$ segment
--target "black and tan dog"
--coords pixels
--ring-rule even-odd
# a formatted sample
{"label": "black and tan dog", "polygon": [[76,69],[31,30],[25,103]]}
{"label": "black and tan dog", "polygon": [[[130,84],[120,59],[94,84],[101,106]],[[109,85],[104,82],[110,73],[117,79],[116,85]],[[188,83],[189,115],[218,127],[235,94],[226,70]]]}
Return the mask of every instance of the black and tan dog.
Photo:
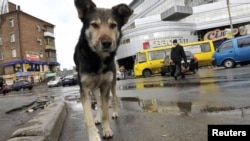
{"label": "black and tan dog", "polygon": [[[114,60],[120,41],[122,35],[121,31],[121,27],[126,23],[133,12],[126,4],[120,4],[111,8],[112,9],[97,8],[95,4],[90,0],[75,0],[75,5],[77,9],[79,17],[83,24],[79,40],[75,48],[74,59],[76,66],[78,74],[80,89],[81,101],[83,106],[85,122],[86,128],[87,128],[89,141],[100,141],[101,139],[99,135],[98,130],[95,125],[95,121],[97,123],[102,121],[103,130],[102,134],[104,138],[109,138],[113,136],[113,132],[110,128],[109,117],[109,95],[111,88],[114,96],[117,98],[115,90],[116,70]],[[92,114],[91,107],[91,103],[90,92],[98,97],[100,92],[100,98],[101,99],[97,100],[97,104],[102,103],[101,109],[103,109],[97,113],[96,119],[94,119]],[[117,103],[112,117],[117,117],[118,115],[117,107]]]}

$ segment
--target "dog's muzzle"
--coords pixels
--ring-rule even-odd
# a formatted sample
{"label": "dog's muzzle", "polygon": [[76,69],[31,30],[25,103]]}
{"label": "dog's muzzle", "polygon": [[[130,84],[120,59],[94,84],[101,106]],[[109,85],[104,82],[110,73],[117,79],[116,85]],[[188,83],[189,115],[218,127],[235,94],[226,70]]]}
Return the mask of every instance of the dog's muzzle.
{"label": "dog's muzzle", "polygon": [[110,51],[111,49],[112,42],[110,41],[102,41],[101,45],[102,43],[102,47],[103,51]]}

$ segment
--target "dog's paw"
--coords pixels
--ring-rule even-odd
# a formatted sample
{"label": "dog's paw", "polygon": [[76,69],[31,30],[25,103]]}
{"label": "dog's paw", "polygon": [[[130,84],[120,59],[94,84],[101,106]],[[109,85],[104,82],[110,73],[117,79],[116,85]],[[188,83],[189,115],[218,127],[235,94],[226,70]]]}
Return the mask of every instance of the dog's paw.
{"label": "dog's paw", "polygon": [[113,133],[111,129],[110,128],[106,128],[106,130],[104,127],[103,132],[103,138],[107,138],[105,139],[110,138],[114,137],[113,136]]}
{"label": "dog's paw", "polygon": [[89,141],[101,141],[100,134],[99,136],[98,129],[96,128],[91,130],[90,130],[88,135],[89,139]]}
{"label": "dog's paw", "polygon": [[115,113],[115,111],[112,115],[112,119],[114,119],[118,118],[118,113]]}
{"label": "dog's paw", "polygon": [[97,120],[95,120],[95,125],[97,125],[101,124],[101,121]]}
{"label": "dog's paw", "polygon": [[95,123],[96,125],[101,124],[102,120],[101,117],[97,116],[96,118],[95,116]]}

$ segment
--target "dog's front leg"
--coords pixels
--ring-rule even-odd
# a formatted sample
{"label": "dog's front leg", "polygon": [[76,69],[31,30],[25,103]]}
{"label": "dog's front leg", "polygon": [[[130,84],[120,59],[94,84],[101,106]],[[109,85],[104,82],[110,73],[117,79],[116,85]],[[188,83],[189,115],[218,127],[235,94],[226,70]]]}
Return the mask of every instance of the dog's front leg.
{"label": "dog's front leg", "polygon": [[90,90],[89,89],[85,87],[86,88],[81,89],[80,94],[81,92],[81,101],[83,106],[85,122],[86,127],[88,134],[89,141],[101,141],[100,136],[98,132],[98,130],[95,125],[94,119],[92,114],[91,105],[91,99],[89,95]]}
{"label": "dog's front leg", "polygon": [[112,117],[113,119],[118,118],[119,108],[118,103],[118,99],[116,91],[116,84],[112,84],[111,88],[111,92],[113,97],[113,108],[114,106]]}
{"label": "dog's front leg", "polygon": [[110,87],[109,85],[105,85],[103,88],[102,86],[100,90],[101,94],[102,103],[103,115],[103,121],[102,119],[103,127],[103,137],[106,138],[111,138],[113,135],[113,133],[111,129],[110,130],[109,115],[109,97]]}
{"label": "dog's front leg", "polygon": [[102,121],[102,103],[100,95],[100,89],[96,89],[92,91],[94,92],[93,93],[95,97],[97,104],[97,113],[95,119],[95,124],[100,124]]}

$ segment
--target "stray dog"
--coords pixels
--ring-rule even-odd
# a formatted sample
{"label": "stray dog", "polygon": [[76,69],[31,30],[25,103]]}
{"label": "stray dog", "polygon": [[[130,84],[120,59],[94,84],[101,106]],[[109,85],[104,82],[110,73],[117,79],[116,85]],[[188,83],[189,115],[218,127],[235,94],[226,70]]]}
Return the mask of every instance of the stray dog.
{"label": "stray dog", "polygon": [[[134,11],[125,4],[120,4],[109,9],[97,8],[95,4],[90,0],[75,0],[74,2],[78,12],[78,16],[82,22],[83,26],[80,35],[79,40],[75,48],[74,57],[74,61],[76,65],[76,69],[78,73],[81,100],[83,107],[84,112],[85,124],[88,134],[89,141],[101,141],[98,131],[95,125],[95,121],[97,123],[102,120],[103,129],[102,136],[105,138],[109,138],[113,136],[113,132],[110,128],[109,117],[109,94],[111,89],[113,97],[117,97],[115,92],[116,86],[115,88],[116,75],[115,60],[114,60],[122,35],[121,30],[122,26],[126,23]],[[94,94],[97,98],[97,104],[99,108],[103,113],[97,111],[97,116],[95,120],[94,120],[91,109],[91,101],[90,94]],[[116,109],[114,111],[114,117],[118,117]]]}

